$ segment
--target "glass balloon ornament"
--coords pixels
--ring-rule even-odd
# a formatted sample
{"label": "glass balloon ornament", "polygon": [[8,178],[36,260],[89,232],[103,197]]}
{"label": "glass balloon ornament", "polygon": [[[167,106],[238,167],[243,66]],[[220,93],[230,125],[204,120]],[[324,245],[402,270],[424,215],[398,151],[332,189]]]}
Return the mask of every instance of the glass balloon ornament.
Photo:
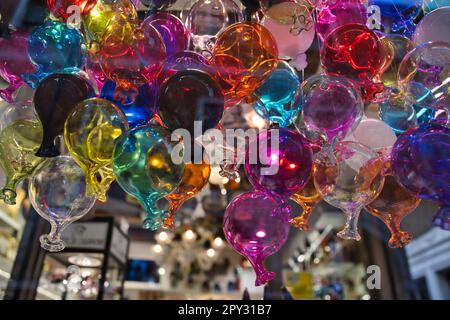
{"label": "glass balloon ornament", "polygon": [[[51,14],[56,18],[60,18],[66,21],[70,17],[75,14],[79,14],[83,15],[89,12],[96,4],[98,0],[46,0],[47,7],[49,8]],[[73,10],[74,7],[77,7],[79,9],[77,11]]]}
{"label": "glass balloon ornament", "polygon": [[[407,99],[416,105],[427,107],[434,110],[441,109],[449,110],[450,88],[450,43],[436,42],[429,42],[416,47],[405,56],[400,64],[398,71],[398,80],[400,89],[405,93],[414,93],[412,94],[407,94]],[[430,104],[430,98],[435,100]]]}
{"label": "glass balloon ornament", "polygon": [[386,64],[382,71],[380,75],[380,80],[384,85],[386,87],[393,89],[398,87],[398,69],[401,62],[408,52],[410,52],[414,47],[413,42],[408,38],[404,36],[395,34],[393,35],[386,35],[380,38],[381,42],[385,48],[385,51],[391,51],[392,57],[390,61]]}
{"label": "glass balloon ornament", "polygon": [[219,34],[213,50],[213,65],[217,68],[219,76],[223,82],[224,89],[226,100],[232,101],[236,104],[245,98],[251,97],[254,90],[262,84],[276,67],[278,63],[278,51],[275,40],[271,34],[266,28],[255,22],[247,22],[243,23],[235,23],[224,30]]}
{"label": "glass balloon ornament", "polygon": [[276,274],[266,270],[263,264],[264,259],[280,250],[287,238],[289,230],[288,218],[289,214],[287,208],[282,207],[275,197],[262,191],[252,191],[240,195],[233,199],[227,207],[224,214],[223,227],[224,235],[231,246],[239,253],[248,259],[252,265],[256,275],[255,285],[260,286],[265,284],[274,278]]}
{"label": "glass balloon ornament", "polygon": [[423,0],[369,0],[368,3],[369,6],[378,6],[381,17],[381,23],[384,33],[390,34],[395,33],[404,35],[410,37],[414,31],[415,27],[414,19],[420,14]]}
{"label": "glass balloon ornament", "polygon": [[133,128],[145,124],[150,121],[157,111],[157,99],[159,92],[158,85],[154,82],[141,85],[138,89],[138,94],[132,101],[131,96],[126,96],[124,100],[117,100],[114,95],[114,92],[116,88],[116,83],[108,79],[103,86],[100,93],[100,97],[109,100],[122,110],[126,117],[130,128]]}
{"label": "glass balloon ornament", "polygon": [[73,74],[64,74],[52,74],[41,81],[35,92],[33,100],[35,108],[43,127],[43,137],[41,145],[35,154],[39,157],[54,157],[59,155],[60,153],[55,144],[56,137],[63,134],[65,121],[67,117],[76,105],[80,102],[94,96],[95,92],[91,85],[81,76]]}
{"label": "glass balloon ornament", "polygon": [[333,3],[330,2],[319,11],[316,24],[317,34],[323,42],[330,33],[336,28],[346,24],[353,23],[364,25],[366,25],[367,19],[367,10],[365,5],[358,0],[340,0]]}
{"label": "glass balloon ornament", "polygon": [[189,33],[184,25],[179,18],[171,14],[163,12],[159,12],[149,16],[144,20],[143,24],[151,24],[160,34],[165,44],[167,58],[171,57],[178,53],[182,52],[188,48],[189,37]]}
{"label": "glass balloon ornament", "polygon": [[343,139],[347,133],[357,126],[363,115],[364,111],[364,106],[362,98],[358,89],[353,83],[341,77],[321,75],[314,75],[306,80],[302,85],[303,95],[302,118],[308,130],[318,132],[324,133],[329,142],[336,138]]}
{"label": "glass balloon ornament", "polygon": [[412,39],[416,46],[427,42],[444,42],[450,45],[450,2],[448,2],[446,7],[438,8],[424,16],[419,23],[413,35]]}
{"label": "glass balloon ornament", "polygon": [[0,50],[0,78],[3,78],[6,82],[6,88],[0,88],[0,98],[1,98],[9,102],[13,102],[13,94],[18,88],[24,84],[21,74],[32,73],[36,70],[35,66],[31,63],[28,53],[28,42],[29,32],[18,30],[13,32],[6,37],[0,37],[0,46],[3,50]]}
{"label": "glass balloon ornament", "polygon": [[315,36],[315,27],[313,18],[309,9],[305,6],[301,4],[296,12],[296,15],[293,19],[292,24],[283,24],[267,16],[262,17],[261,24],[271,32],[276,41],[280,59],[290,59],[289,63],[298,70],[304,70],[307,66],[305,53],[312,44]]}
{"label": "glass balloon ornament", "polygon": [[378,196],[382,189],[384,183],[383,168],[383,158],[367,147],[359,143],[350,141],[340,141],[335,144],[331,153],[326,149],[318,155],[314,163],[313,172],[314,184],[327,203],[344,211],[346,218],[345,226],[343,230],[338,233],[339,237],[344,239],[361,240],[358,230],[358,221],[361,210]]}
{"label": "glass balloon ornament", "polygon": [[450,148],[450,128],[436,123],[428,123],[407,131],[398,137],[391,154],[392,166],[392,173],[400,184],[410,192],[420,198],[423,199],[433,200],[439,203],[440,207],[433,220],[433,224],[440,227],[445,230],[450,230]]}
{"label": "glass balloon ornament", "polygon": [[362,88],[364,99],[368,101],[372,100],[375,94],[382,92],[383,88],[381,83],[374,82],[374,78],[381,72],[385,59],[385,52],[382,44],[376,33],[369,29],[364,25],[352,23],[343,25],[333,30],[325,39],[321,52],[321,60],[323,68],[328,75],[344,76],[358,83]]}
{"label": "glass balloon ornament", "polygon": [[270,18],[278,23],[288,25],[294,25],[296,18],[300,16],[304,11],[304,5],[301,5],[306,1],[294,0],[259,0],[261,9],[265,16]]}
{"label": "glass balloon ornament", "polygon": [[122,111],[112,103],[107,100],[99,98],[92,98],[84,101],[77,104],[67,118],[64,127],[64,140],[70,154],[82,169],[86,177],[86,195],[95,197],[102,202],[106,202],[106,194],[110,185],[115,179],[112,169],[112,156],[116,140],[129,129],[126,118]]}
{"label": "glass balloon ornament", "polygon": [[211,169],[210,165],[204,162],[202,163],[189,163],[185,164],[185,169],[180,182],[176,189],[169,194],[166,198],[170,204],[168,210],[169,216],[164,221],[164,226],[172,230],[175,230],[175,216],[178,210],[185,201],[196,196],[205,187],[209,180]]}
{"label": "glass balloon ornament", "polygon": [[81,218],[88,213],[95,203],[96,197],[89,197],[85,195],[86,187],[84,174],[82,170],[70,156],[59,156],[53,158],[45,159],[36,169],[29,183],[28,192],[31,204],[40,216],[49,222],[51,226],[51,230],[49,234],[40,236],[41,247],[46,250],[52,252],[57,252],[65,249],[65,243],[61,238],[61,234],[66,227],[71,223]]}
{"label": "glass balloon ornament", "polygon": [[312,150],[306,138],[299,133],[295,131],[284,128],[276,128],[261,132],[247,143],[245,158],[245,170],[247,177],[254,188],[286,198],[291,196],[305,185],[311,173],[312,161]]}
{"label": "glass balloon ornament", "polygon": [[213,78],[207,73],[193,69],[186,70],[177,72],[164,82],[160,90],[158,104],[159,109],[158,113],[163,123],[172,131],[178,129],[185,129],[189,132],[192,139],[195,139],[201,135],[207,130],[216,127],[222,117],[224,106],[224,99],[221,88]]}
{"label": "glass balloon ornament", "polygon": [[[175,190],[182,178],[185,166],[182,160],[184,146],[180,143],[171,142],[171,135],[169,131],[161,127],[151,124],[144,126],[136,127],[120,137],[117,142],[113,154],[113,170],[117,181],[124,191],[136,198],[144,207],[147,214],[142,226],[147,229],[156,230],[163,225],[163,221],[167,214],[164,210],[158,208],[157,201],[165,197]],[[176,162],[173,161],[175,155],[180,155],[182,161]]]}
{"label": "glass balloon ornament", "polygon": [[383,189],[376,199],[367,205],[365,209],[373,215],[380,219],[388,228],[391,233],[391,237],[388,243],[389,247],[394,248],[400,248],[405,246],[412,240],[412,236],[407,232],[401,230],[400,225],[402,219],[416,208],[420,204],[420,199],[416,197],[400,185],[392,175],[386,175]]}
{"label": "glass balloon ornament", "polygon": [[238,5],[232,0],[201,0],[194,2],[190,8],[186,18],[185,24],[191,35],[193,45],[200,51],[207,50],[211,50],[214,44],[214,40],[220,32],[229,26],[235,23],[243,22],[244,18],[243,14]]}
{"label": "glass balloon ornament", "polygon": [[304,187],[292,195],[290,199],[297,203],[302,207],[303,211],[299,216],[295,217],[290,220],[291,225],[298,229],[306,231],[310,229],[309,223],[309,219],[312,212],[316,205],[323,200],[322,196],[315,186],[312,176],[311,176]]}
{"label": "glass balloon ornament", "polygon": [[47,20],[44,24],[34,29],[31,33],[28,40],[28,51],[31,61],[36,65],[38,70],[33,73],[26,73],[21,75],[28,85],[35,89],[38,85],[40,81],[49,75],[56,73],[79,73],[85,64],[86,58],[86,47],[83,36],[80,31],[74,28],[69,28],[66,23],[57,21]]}
{"label": "glass balloon ornament", "polygon": [[138,17],[136,9],[132,2],[128,0],[98,0],[95,6],[86,14],[82,17],[84,29],[89,43],[94,43],[94,46],[99,46],[107,30],[111,24],[119,24],[123,21],[128,22],[137,22]]}
{"label": "glass balloon ornament", "polygon": [[283,61],[280,61],[277,67],[264,82],[254,93],[257,98],[257,100],[253,106],[254,110],[262,117],[266,119],[271,123],[275,123],[282,127],[288,126],[296,119],[301,107],[302,99],[302,94],[300,88],[300,81],[295,70],[287,63]]}
{"label": "glass balloon ornament", "polygon": [[0,117],[0,163],[1,169],[6,177],[6,182],[4,186],[0,191],[0,199],[7,204],[12,205],[16,204],[16,188],[19,182],[31,176],[36,167],[44,159],[34,156],[42,140],[43,132],[41,123],[39,121],[32,105],[19,103],[21,104],[9,104],[2,107]]}
{"label": "glass balloon ornament", "polygon": [[111,24],[107,29],[101,43],[100,56],[101,67],[108,79],[115,81],[116,87],[114,94],[115,99],[124,102],[128,97],[133,101],[138,94],[138,87],[156,79],[162,68],[166,58],[166,49],[162,38],[158,31],[150,24],[143,24],[139,26],[132,22],[126,21],[122,21],[118,23]]}

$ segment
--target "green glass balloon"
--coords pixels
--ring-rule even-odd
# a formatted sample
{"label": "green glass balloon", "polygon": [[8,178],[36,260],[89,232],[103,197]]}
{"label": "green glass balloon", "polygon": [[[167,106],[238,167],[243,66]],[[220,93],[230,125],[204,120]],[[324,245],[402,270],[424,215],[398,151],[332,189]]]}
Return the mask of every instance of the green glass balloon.
{"label": "green glass balloon", "polygon": [[[118,138],[113,154],[113,171],[120,186],[128,193],[136,198],[144,207],[147,213],[146,217],[143,223],[143,227],[147,229],[156,230],[162,226],[164,219],[168,214],[163,210],[158,208],[157,201],[171,193],[177,187],[180,182],[184,172],[185,165],[182,161],[183,153],[183,144],[176,142],[172,142],[170,132],[160,126],[149,124],[148,125],[137,127]],[[173,155],[177,156],[176,158],[181,161],[173,162]]]}
{"label": "green glass balloon", "polygon": [[31,175],[37,165],[41,163],[44,159],[34,155],[39,148],[43,137],[43,131],[42,126],[36,115],[32,106],[27,104],[15,105],[12,104],[2,111],[0,118],[0,165],[6,177],[6,184],[0,191],[0,198],[7,204],[12,205],[16,204],[16,189],[18,184],[23,180]]}

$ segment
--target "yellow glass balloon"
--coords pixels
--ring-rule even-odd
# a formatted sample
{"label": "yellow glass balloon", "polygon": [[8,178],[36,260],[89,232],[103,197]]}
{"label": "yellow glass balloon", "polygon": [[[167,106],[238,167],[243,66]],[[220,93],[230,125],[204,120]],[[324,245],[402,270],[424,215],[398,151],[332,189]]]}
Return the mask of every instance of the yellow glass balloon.
{"label": "yellow glass balloon", "polygon": [[108,100],[97,98],[92,98],[83,101],[78,104],[66,120],[64,131],[64,139],[67,147],[71,155],[84,171],[87,185],[86,192],[86,196],[95,196],[101,201],[106,201],[106,193],[110,185],[115,179],[112,169],[112,156],[116,139],[123,133],[128,130],[128,124],[125,116],[121,110]]}
{"label": "yellow glass balloon", "polygon": [[10,105],[2,112],[0,123],[0,165],[6,177],[6,183],[3,189],[0,190],[0,198],[7,204],[12,205],[16,204],[16,188],[19,182],[28,177],[32,174],[36,166],[40,164],[44,159],[35,155],[43,139],[43,131],[42,126],[35,113],[34,108],[30,105]]}
{"label": "yellow glass balloon", "polygon": [[137,12],[135,7],[130,0],[99,0],[92,10],[91,10],[85,15],[83,15],[83,22],[86,33],[90,41],[87,42],[95,42],[99,44],[109,26],[112,24],[120,24],[120,21],[135,21],[137,24]]}
{"label": "yellow glass balloon", "polygon": [[177,211],[185,201],[197,195],[205,186],[208,182],[211,171],[210,165],[204,162],[200,164],[189,163],[185,165],[185,169],[180,183],[176,189],[166,197],[169,203],[168,211],[169,215],[164,221],[165,227],[174,230],[175,227],[174,222],[175,215]]}
{"label": "yellow glass balloon", "polygon": [[302,207],[303,211],[300,216],[293,218],[290,222],[293,226],[301,230],[308,231],[309,229],[309,218],[314,208],[323,198],[315,186],[312,176],[308,181],[304,188],[295,193],[291,198],[291,199],[297,203]]}
{"label": "yellow glass balloon", "polygon": [[398,69],[401,62],[407,53],[412,50],[414,46],[413,42],[409,39],[403,36],[399,35],[387,35],[380,38],[381,42],[386,53],[385,57],[386,59],[382,69],[383,70],[381,74],[380,79],[385,86],[388,87],[394,88],[398,86]]}

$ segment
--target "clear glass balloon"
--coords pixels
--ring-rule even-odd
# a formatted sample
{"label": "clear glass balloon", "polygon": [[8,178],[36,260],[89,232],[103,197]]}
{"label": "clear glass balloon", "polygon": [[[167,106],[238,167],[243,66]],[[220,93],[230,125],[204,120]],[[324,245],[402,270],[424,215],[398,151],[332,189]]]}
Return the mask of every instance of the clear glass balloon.
{"label": "clear glass balloon", "polygon": [[290,25],[290,26],[295,24],[297,19],[303,15],[305,6],[304,5],[306,1],[300,0],[260,0],[260,5],[263,12],[265,16],[281,24]]}
{"label": "clear glass balloon", "polygon": [[450,43],[434,42],[428,42],[417,47],[408,53],[403,59],[398,70],[398,80],[401,91],[408,93],[412,91],[417,86],[420,90],[421,94],[408,94],[407,97],[412,103],[419,105],[423,104],[422,100],[426,97],[433,96],[435,100],[433,104],[428,104],[427,108],[436,109],[443,109],[448,110],[449,106],[450,92]]}
{"label": "clear glass balloon", "polygon": [[6,104],[2,109],[0,115],[0,165],[6,177],[6,184],[0,191],[0,198],[7,204],[13,205],[16,204],[16,188],[19,182],[32,175],[34,169],[44,160],[34,155],[39,148],[43,137],[43,131],[42,126],[31,104]]}
{"label": "clear glass balloon", "polygon": [[342,77],[319,75],[314,75],[306,80],[302,85],[304,100],[302,108],[302,112],[303,120],[309,130],[324,133],[329,141],[338,138],[343,139],[347,133],[357,126],[363,115],[364,111],[364,105],[358,88],[351,82]]}
{"label": "clear glass balloon", "polygon": [[210,51],[214,45],[215,39],[220,32],[229,26],[235,23],[244,21],[244,16],[238,5],[232,0],[199,0],[193,3],[187,15],[186,25],[191,34],[193,44],[199,51],[208,50]]}
{"label": "clear glass balloon", "polygon": [[314,184],[326,202],[344,211],[346,218],[345,228],[337,234],[344,239],[361,240],[358,230],[358,220],[362,208],[371,202],[378,196],[382,189],[384,183],[383,168],[383,159],[378,154],[367,147],[359,143],[350,141],[342,141],[335,144],[332,152],[326,149],[317,155],[313,169]]}
{"label": "clear glass balloon", "polygon": [[276,274],[266,270],[263,264],[263,260],[267,257],[277,252],[283,245],[287,239],[289,228],[287,208],[282,207],[275,197],[261,191],[253,191],[240,195],[231,201],[225,212],[223,225],[223,229],[226,239],[234,249],[248,259],[252,265],[256,275],[255,285],[258,286],[262,285],[273,279]]}
{"label": "clear glass balloon", "polygon": [[110,185],[115,179],[112,169],[112,155],[115,144],[117,138],[128,130],[128,126],[126,118],[122,111],[109,101],[101,98],[92,98],[78,103],[66,119],[64,129],[64,139],[69,152],[85,173],[87,186],[86,191],[86,196],[95,196],[102,202],[106,202],[106,193]]}
{"label": "clear glass balloon", "polygon": [[51,227],[50,234],[40,236],[41,247],[48,251],[53,252],[61,251],[65,248],[65,244],[61,237],[61,232],[71,223],[81,218],[88,213],[95,203],[96,197],[86,197],[86,188],[85,177],[82,170],[71,157],[65,155],[52,158],[48,158],[37,167],[29,183],[28,193],[32,205],[39,215],[50,223]]}
{"label": "clear glass balloon", "polygon": [[412,39],[415,45],[420,45],[427,42],[444,42],[450,45],[450,2],[447,1],[447,6],[438,8],[434,11],[430,12],[423,17],[419,23],[413,35]]}

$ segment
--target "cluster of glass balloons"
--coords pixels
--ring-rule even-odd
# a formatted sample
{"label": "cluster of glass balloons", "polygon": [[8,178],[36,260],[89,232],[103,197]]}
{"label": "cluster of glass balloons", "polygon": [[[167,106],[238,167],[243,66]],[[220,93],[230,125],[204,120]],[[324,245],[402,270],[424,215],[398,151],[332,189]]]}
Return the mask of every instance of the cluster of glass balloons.
{"label": "cluster of glass balloons", "polygon": [[[97,200],[106,201],[108,188],[114,181],[141,203],[147,213],[142,226],[154,230],[161,227],[174,228],[174,216],[183,202],[199,193],[208,182],[211,166],[206,158],[199,162],[174,161],[173,154],[190,159],[184,152],[211,128],[226,131],[221,123],[224,111],[241,103],[250,104],[269,126],[250,140],[244,150],[234,150],[234,154],[245,153],[245,172],[254,190],[235,197],[225,211],[223,229],[228,242],[251,262],[257,275],[256,285],[265,284],[276,275],[263,267],[264,258],[277,252],[287,239],[290,226],[308,231],[308,220],[315,205],[323,200],[345,212],[345,228],[337,234],[341,238],[359,240],[358,218],[363,208],[381,219],[392,232],[389,247],[403,247],[412,237],[400,228],[401,219],[417,207],[421,199],[435,200],[440,206],[432,223],[450,231],[450,7],[443,1],[281,0],[259,1],[259,10],[246,18],[235,0],[191,0],[178,16],[169,12],[174,1],[141,0],[141,4],[150,8],[144,19],[138,17],[136,6],[139,1],[123,0],[48,0],[49,18],[31,31],[14,29],[0,40],[0,75],[6,85],[0,86],[0,164],[7,178],[0,199],[9,204],[15,204],[15,189],[20,181],[29,178],[29,194],[32,205],[52,225],[52,231],[40,239],[46,250],[57,251],[65,248],[59,234],[71,222],[87,214]],[[320,49],[321,72],[303,80],[304,71],[313,52],[307,51],[316,39]],[[80,28],[70,24],[70,9],[78,7],[82,22]],[[237,165],[221,167],[223,176],[237,177]],[[299,203],[304,210],[299,216],[292,212],[289,200]],[[378,118],[368,118],[364,109],[373,106],[378,109]],[[170,203],[167,211],[160,208],[158,201],[164,198]],[[176,134],[178,129],[186,129],[190,138]]]}

